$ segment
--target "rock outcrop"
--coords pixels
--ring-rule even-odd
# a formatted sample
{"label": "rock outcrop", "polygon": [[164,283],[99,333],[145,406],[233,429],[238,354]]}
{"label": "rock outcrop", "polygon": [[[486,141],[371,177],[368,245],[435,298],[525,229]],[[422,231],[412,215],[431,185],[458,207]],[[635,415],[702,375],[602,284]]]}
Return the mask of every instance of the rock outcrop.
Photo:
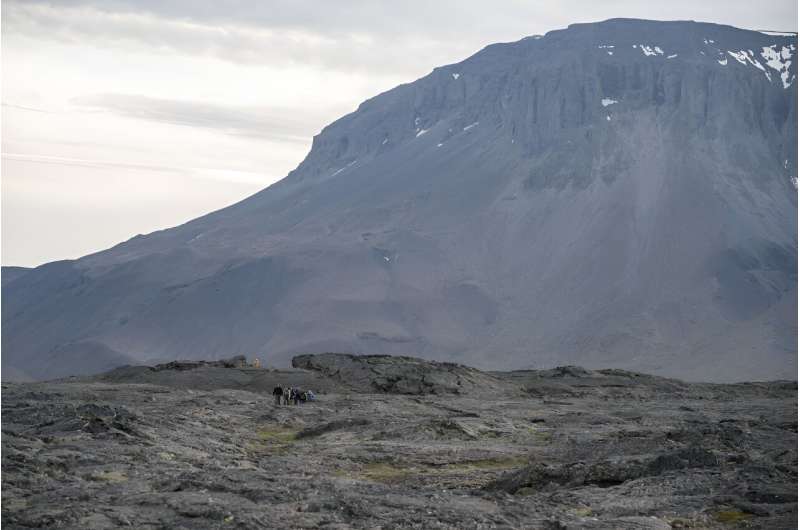
{"label": "rock outcrop", "polygon": [[459,364],[430,361],[409,357],[381,355],[355,355],[336,353],[298,355],[292,359],[292,367],[317,371],[362,393],[425,394],[461,394],[470,395],[495,393],[508,387],[506,383],[484,372]]}
{"label": "rock outcrop", "polygon": [[203,367],[239,368],[247,366],[247,360],[245,356],[241,355],[237,355],[230,358],[213,361],[209,361],[201,360],[197,361],[185,360],[178,360],[156,365],[151,369],[155,371],[170,370],[175,370],[179,371],[186,370],[191,370]]}

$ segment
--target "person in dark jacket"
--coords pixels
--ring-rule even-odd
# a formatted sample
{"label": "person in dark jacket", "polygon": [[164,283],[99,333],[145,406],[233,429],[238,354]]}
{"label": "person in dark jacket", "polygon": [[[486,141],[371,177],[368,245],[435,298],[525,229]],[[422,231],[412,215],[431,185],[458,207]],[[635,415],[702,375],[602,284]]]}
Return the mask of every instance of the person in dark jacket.
{"label": "person in dark jacket", "polygon": [[272,394],[274,398],[275,401],[275,405],[281,406],[281,398],[283,394],[283,390],[281,386],[276,386],[273,391]]}

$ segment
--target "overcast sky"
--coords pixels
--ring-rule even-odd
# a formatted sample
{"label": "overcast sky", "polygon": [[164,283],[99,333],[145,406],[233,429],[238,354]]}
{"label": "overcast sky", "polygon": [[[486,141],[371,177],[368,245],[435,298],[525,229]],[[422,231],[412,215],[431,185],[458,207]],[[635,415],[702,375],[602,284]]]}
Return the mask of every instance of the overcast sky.
{"label": "overcast sky", "polygon": [[270,1],[174,0],[67,0],[51,2],[2,0],[2,264],[32,266],[59,259],[74,258],[109,247],[134,235],[176,225],[239,200],[285,176],[307,154],[312,136],[332,120],[355,109],[363,99],[429,73],[434,66],[460,61],[491,42],[510,41],[583,22],[622,17],[718,22],[751,29],[797,31],[797,0],[643,1],[459,1],[279,0]]}

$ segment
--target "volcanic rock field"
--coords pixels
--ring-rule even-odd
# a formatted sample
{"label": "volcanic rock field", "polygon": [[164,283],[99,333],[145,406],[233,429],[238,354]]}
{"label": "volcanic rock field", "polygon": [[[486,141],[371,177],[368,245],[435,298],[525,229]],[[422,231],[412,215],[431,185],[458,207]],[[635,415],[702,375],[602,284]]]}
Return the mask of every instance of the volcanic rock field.
{"label": "volcanic rock field", "polygon": [[[122,368],[97,376],[38,383],[2,384],[2,518],[5,528],[285,528],[597,528],[610,529],[713,528],[795,528],[797,523],[797,382],[698,384],[617,370],[590,371],[573,366],[540,371],[484,372],[459,365],[401,357],[326,354],[295,357],[293,370],[234,368],[194,363]],[[315,390],[318,400],[297,406],[274,406],[270,393],[276,384]]]}

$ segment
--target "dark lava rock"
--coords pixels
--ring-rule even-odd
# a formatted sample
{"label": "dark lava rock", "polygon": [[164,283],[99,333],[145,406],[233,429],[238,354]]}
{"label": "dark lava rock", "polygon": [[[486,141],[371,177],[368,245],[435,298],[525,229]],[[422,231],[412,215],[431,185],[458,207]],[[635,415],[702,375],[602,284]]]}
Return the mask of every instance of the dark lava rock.
{"label": "dark lava rock", "polygon": [[350,429],[354,427],[369,425],[371,421],[365,418],[352,418],[354,419],[349,419],[330,422],[325,424],[304,429],[297,433],[295,437],[297,439],[309,438],[323,435],[330,432]]}
{"label": "dark lava rock", "polygon": [[[679,384],[650,377],[571,368],[556,377],[483,371],[408,358],[330,356],[298,357],[294,371],[206,366],[188,370],[124,370],[113,377],[2,385],[2,527],[91,530],[126,527],[144,530],[226,528],[372,528],[469,529],[488,528],[645,529],[742,527],[780,529],[797,527],[797,435],[794,428],[797,416],[796,386],[777,383],[734,385]],[[281,383],[321,390],[316,401],[296,406],[275,405],[270,392]],[[526,382],[557,381],[559,386],[536,386],[542,397],[516,390]],[[608,381],[636,381],[633,387],[608,386]],[[547,389],[571,398],[553,400]]]}
{"label": "dark lava rock", "polygon": [[347,385],[357,392],[374,392],[404,394],[479,394],[496,391],[506,386],[503,382],[484,372],[460,364],[431,361],[408,357],[381,355],[358,355],[335,353],[326,353],[295,356],[292,360],[292,367],[318,371]]}
{"label": "dark lava rock", "polygon": [[693,468],[714,467],[718,465],[717,457],[711,452],[698,448],[688,448],[661,454],[653,458],[642,460],[610,460],[587,464],[581,462],[565,465],[555,465],[536,463],[502,477],[486,486],[486,490],[498,490],[514,493],[523,488],[545,488],[549,486],[564,487],[576,487],[586,485],[594,485],[602,488],[620,485],[628,481],[644,477],[658,476],[666,472]]}
{"label": "dark lava rock", "polygon": [[244,367],[247,363],[246,357],[242,355],[238,355],[227,359],[212,361],[198,360],[200,361],[183,360],[173,361],[168,363],[156,365],[152,368],[154,371],[171,370],[190,370],[205,366],[228,368],[237,368]]}

